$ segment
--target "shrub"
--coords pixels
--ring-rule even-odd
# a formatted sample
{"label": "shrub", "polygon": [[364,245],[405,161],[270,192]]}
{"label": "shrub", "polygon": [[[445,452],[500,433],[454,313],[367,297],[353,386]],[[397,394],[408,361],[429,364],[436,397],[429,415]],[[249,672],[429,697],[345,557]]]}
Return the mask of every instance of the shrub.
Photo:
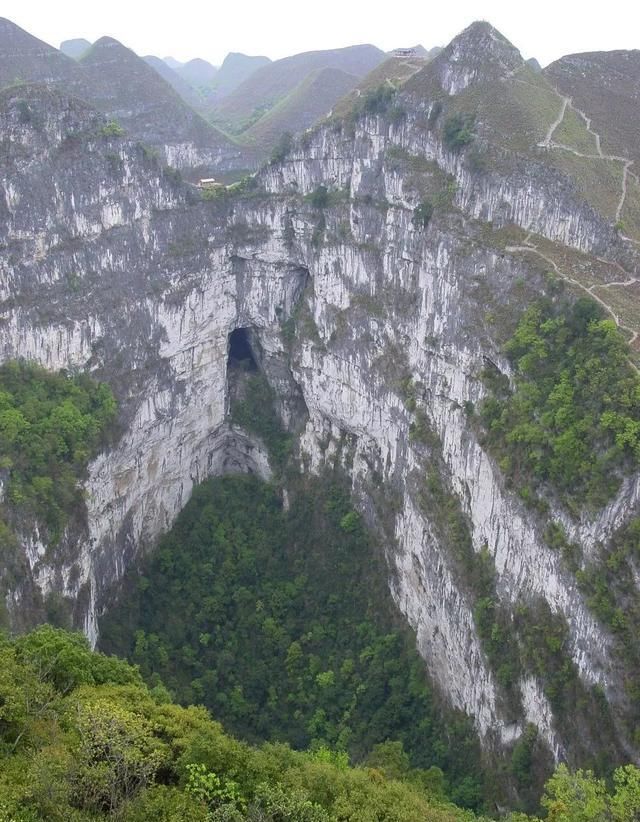
{"label": "shrub", "polygon": [[604,505],[619,487],[622,474],[636,466],[640,457],[640,380],[629,365],[627,346],[614,321],[604,317],[602,310],[593,300],[583,298],[572,304],[566,301],[556,304],[548,300],[538,301],[525,312],[505,350],[515,368],[515,389],[511,391],[493,379],[490,396],[483,404],[481,413],[487,432],[486,442],[516,486],[534,490],[544,485],[554,488],[571,509]]}
{"label": "shrub", "polygon": [[395,89],[388,84],[383,84],[375,89],[368,91],[365,96],[362,105],[362,110],[364,114],[374,115],[383,114],[387,112],[390,107],[393,98],[395,94]]}
{"label": "shrub", "polygon": [[101,127],[99,131],[99,136],[107,138],[116,137],[120,137],[124,135],[124,130],[115,120],[109,120],[105,125]]}
{"label": "shrub", "polygon": [[434,207],[431,201],[424,198],[414,210],[413,217],[413,223],[416,228],[426,228],[430,221],[434,211]]}
{"label": "shrub", "polygon": [[51,373],[33,363],[13,360],[0,366],[0,457],[10,471],[7,497],[11,502],[30,511],[49,527],[52,541],[56,542],[68,516],[82,498],[78,485],[89,459],[103,442],[105,432],[116,418],[116,401],[107,385],[97,383],[85,375],[69,376],[65,372]]}
{"label": "shrub", "polygon": [[294,143],[293,135],[289,132],[284,132],[279,139],[272,151],[270,160],[272,164],[278,164],[284,162],[293,147]]}
{"label": "shrub", "polygon": [[329,196],[328,189],[324,185],[320,185],[309,197],[309,201],[314,208],[319,209],[323,209],[327,207],[329,203]]}
{"label": "shrub", "polygon": [[457,151],[473,141],[474,135],[473,131],[474,121],[474,117],[470,115],[454,114],[447,119],[444,124],[443,135],[445,146],[452,151]]}

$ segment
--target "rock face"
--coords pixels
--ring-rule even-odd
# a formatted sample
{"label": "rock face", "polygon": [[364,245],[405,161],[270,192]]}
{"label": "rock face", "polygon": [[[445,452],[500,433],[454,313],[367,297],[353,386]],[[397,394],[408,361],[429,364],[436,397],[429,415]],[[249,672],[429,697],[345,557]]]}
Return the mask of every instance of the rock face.
{"label": "rock face", "polygon": [[467,28],[446,47],[435,59],[434,63],[442,88],[449,94],[457,94],[475,82],[500,79],[506,74],[520,68],[524,62],[518,50],[487,22],[476,22]]}
{"label": "rock face", "polygon": [[[33,87],[4,92],[0,105],[3,174],[0,201],[0,265],[3,292],[0,357],[31,357],[49,368],[83,367],[110,383],[120,398],[122,436],[90,464],[86,485],[87,521],[48,552],[36,524],[24,523],[25,581],[8,592],[8,605],[14,615],[38,606],[34,592],[56,591],[76,603],[76,619],[95,642],[98,617],[123,570],[171,525],[197,481],[232,469],[269,475],[268,459],[261,444],[229,423],[227,366],[230,334],[244,328],[277,395],[284,423],[298,434],[299,465],[312,472],[337,459],[351,475],[355,500],[386,544],[391,593],[412,628],[430,674],[453,705],[471,714],[486,744],[510,744],[533,721],[557,758],[571,753],[577,737],[560,725],[540,680],[527,673],[518,684],[519,707],[509,707],[475,628],[473,595],[450,543],[441,510],[423,494],[427,477],[435,472],[469,525],[474,552],[486,551],[495,564],[497,596],[507,608],[541,600],[568,625],[566,651],[586,689],[599,686],[616,716],[625,702],[623,678],[608,635],[589,610],[561,556],[546,545],[543,533],[551,517],[568,524],[585,548],[607,538],[638,505],[639,481],[631,477],[608,508],[571,524],[560,509],[544,517],[528,508],[507,488],[497,465],[483,450],[465,409],[485,395],[480,375],[488,360],[509,376],[495,317],[516,317],[525,303],[545,289],[545,267],[502,239],[498,227],[514,225],[545,239],[613,260],[623,253],[610,224],[556,171],[539,162],[506,164],[504,173],[479,168],[465,154],[447,148],[429,105],[414,105],[415,93],[406,95],[404,116],[363,116],[352,125],[319,127],[280,164],[265,167],[248,195],[201,202],[137,144],[101,133],[99,114],[50,90]],[[450,50],[449,69],[435,67],[449,91],[474,82],[468,34]],[[490,30],[479,28],[476,49],[487,39],[501,71],[519,60]],[[415,206],[427,194],[438,204],[427,227],[414,220]],[[324,184],[334,197],[323,210],[307,197]],[[620,727],[616,744],[628,744]],[[429,435],[415,434],[419,420]]]}

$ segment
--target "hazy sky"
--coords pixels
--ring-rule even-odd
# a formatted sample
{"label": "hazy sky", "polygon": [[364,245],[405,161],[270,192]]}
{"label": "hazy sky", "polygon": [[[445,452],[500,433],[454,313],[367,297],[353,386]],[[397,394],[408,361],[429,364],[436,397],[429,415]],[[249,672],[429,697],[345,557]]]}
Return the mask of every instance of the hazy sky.
{"label": "hazy sky", "polygon": [[266,55],[274,59],[302,51],[339,47],[359,43],[372,43],[384,49],[421,43],[426,47],[444,44],[475,19],[487,19],[517,46],[525,57],[536,56],[543,65],[567,53],[579,51],[640,48],[640,4],[632,0],[601,2],[566,0],[538,0],[524,4],[515,0],[454,0],[450,1],[404,0],[376,4],[375,0],[322,0],[310,4],[296,0],[227,0],[223,3],[182,0],[160,3],[113,0],[102,2],[83,0],[1,0],[0,13],[55,47],[65,38],[83,37],[93,42],[102,35],[113,36],[142,55],[173,56],[182,61],[199,56],[219,65],[227,51]]}

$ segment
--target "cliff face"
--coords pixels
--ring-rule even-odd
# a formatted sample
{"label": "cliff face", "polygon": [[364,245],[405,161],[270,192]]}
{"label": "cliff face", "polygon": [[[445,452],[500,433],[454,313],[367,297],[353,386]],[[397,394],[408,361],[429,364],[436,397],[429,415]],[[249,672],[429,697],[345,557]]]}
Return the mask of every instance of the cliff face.
{"label": "cliff face", "polygon": [[[75,603],[75,617],[95,642],[98,616],[123,570],[169,526],[200,479],[233,470],[251,470],[266,477],[271,473],[263,446],[229,422],[227,366],[230,333],[249,328],[260,364],[277,393],[283,420],[298,433],[300,466],[312,472],[337,459],[351,475],[355,500],[385,541],[392,595],[415,633],[429,672],[453,705],[473,715],[481,736],[497,745],[515,740],[527,722],[535,723],[557,757],[574,741],[560,729],[540,681],[528,673],[518,684],[519,707],[509,707],[474,626],[474,596],[449,540],[441,509],[423,491],[434,471],[469,525],[474,552],[486,551],[495,564],[497,596],[507,608],[541,599],[568,624],[566,652],[586,687],[600,685],[615,713],[624,702],[624,685],[609,635],[593,617],[560,555],[545,544],[543,534],[550,517],[563,522],[586,550],[609,536],[638,504],[639,482],[632,477],[607,509],[573,522],[559,508],[544,518],[524,505],[507,487],[497,466],[481,447],[467,409],[485,394],[480,375],[487,360],[509,375],[499,340],[529,299],[544,291],[548,266],[499,226],[513,224],[548,240],[615,260],[623,254],[612,228],[558,173],[541,163],[515,163],[502,173],[474,169],[429,126],[430,108],[408,110],[403,117],[367,116],[348,128],[329,124],[308,135],[283,164],[266,167],[247,194],[202,203],[139,147],[100,133],[100,116],[53,93],[36,89],[5,94],[0,114],[3,156],[1,263],[2,289],[1,358],[31,357],[49,368],[83,367],[110,383],[120,398],[122,434],[115,445],[91,462],[86,483],[86,524],[69,530],[56,548],[48,550],[36,525],[23,524],[25,581],[8,592],[8,604],[15,615],[37,607],[36,592],[57,591]],[[426,228],[414,220],[414,208],[425,194],[438,203]],[[322,184],[332,191],[321,209],[310,197]]]}

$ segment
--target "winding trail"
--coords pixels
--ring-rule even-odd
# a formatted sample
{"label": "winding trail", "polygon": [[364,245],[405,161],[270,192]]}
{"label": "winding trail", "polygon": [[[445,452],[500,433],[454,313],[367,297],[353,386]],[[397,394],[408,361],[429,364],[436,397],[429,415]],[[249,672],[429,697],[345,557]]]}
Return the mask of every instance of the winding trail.
{"label": "winding trail", "polygon": [[620,201],[618,207],[616,211],[616,223],[620,223],[621,219],[622,210],[625,202],[627,191],[627,178],[630,166],[634,163],[631,161],[627,160],[624,165],[623,169],[622,184],[622,193]]}
{"label": "winding trail", "polygon": [[[553,87],[553,91],[561,101],[561,107],[558,115],[549,127],[543,140],[537,144],[541,149],[565,151],[586,159],[600,160],[622,164],[621,191],[615,214],[615,222],[620,224],[627,195],[628,178],[633,178],[640,186],[640,177],[631,170],[634,161],[627,157],[603,153],[600,134],[592,128],[592,120],[586,113],[573,104],[572,99],[560,93],[557,89]],[[544,253],[531,241],[532,232],[528,232],[522,245],[505,246],[505,251],[511,253],[527,253],[534,254],[545,261],[558,276],[587,294],[599,303],[620,329],[630,335],[628,343],[631,347],[638,339],[640,332],[623,324],[615,310],[595,290],[614,287],[627,287],[640,283],[640,278],[632,276],[619,262],[599,257],[594,258],[608,266],[616,267],[626,279],[607,283],[597,283],[587,286],[560,270],[556,261]],[[568,108],[574,111],[584,122],[586,131],[594,138],[595,153],[587,153],[553,140],[553,136],[564,120]],[[618,231],[619,239],[640,246],[640,241],[631,238]],[[629,363],[636,373],[640,374],[640,368],[629,358]],[[527,85],[531,84],[516,77],[514,81]]]}
{"label": "winding trail", "polygon": [[[591,120],[584,111],[573,105],[572,99],[561,94],[555,87],[554,91],[562,101],[560,113],[554,122],[550,125],[545,138],[538,145],[547,149],[557,149],[567,151],[576,156],[588,159],[600,159],[622,164],[621,194],[615,213],[615,223],[620,224],[627,194],[627,184],[628,176],[632,176],[638,183],[639,177],[629,170],[635,161],[627,157],[616,155],[606,154],[602,151],[600,134],[591,128]],[[588,154],[561,143],[553,142],[553,135],[564,119],[568,107],[570,108],[584,120],[586,131],[595,138],[596,154]],[[640,246],[640,242],[620,233],[620,238]]]}
{"label": "winding trail", "polygon": [[616,281],[594,285],[589,287],[589,291],[592,291],[593,288],[609,288],[614,286],[621,287],[629,286],[639,282],[638,278],[632,278],[625,281]]}
{"label": "winding trail", "polygon": [[552,144],[552,140],[553,134],[560,125],[564,119],[567,107],[571,102],[569,97],[565,97],[561,95],[556,90],[556,93],[562,98],[562,104],[560,112],[556,120],[550,125],[545,138],[540,145],[543,147],[550,148]]}
{"label": "winding trail", "polygon": [[587,132],[591,134],[594,138],[597,153],[599,157],[604,158],[604,155],[601,148],[600,135],[591,128],[591,119],[586,114],[586,113],[574,106],[571,100],[571,106],[575,112],[579,114],[583,118]]}
{"label": "winding trail", "polygon": [[[531,233],[526,236],[523,245],[506,246],[505,251],[509,253],[533,253],[549,264],[557,275],[583,291],[600,304],[616,323],[619,328],[631,335],[628,345],[633,345],[639,336],[639,332],[623,324],[611,306],[604,301],[594,290],[595,288],[608,287],[615,285],[627,286],[639,281],[635,278],[621,283],[610,283],[606,285],[595,284],[588,287],[561,271],[554,260],[542,252],[530,241]],[[629,363],[636,373],[640,374],[640,370],[630,358]]]}

